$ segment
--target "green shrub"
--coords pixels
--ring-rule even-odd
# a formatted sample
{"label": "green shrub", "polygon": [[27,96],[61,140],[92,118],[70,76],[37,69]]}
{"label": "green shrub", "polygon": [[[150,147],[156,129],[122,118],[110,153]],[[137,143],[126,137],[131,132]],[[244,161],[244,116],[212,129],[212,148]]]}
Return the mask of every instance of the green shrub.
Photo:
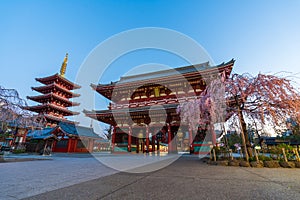
{"label": "green shrub", "polygon": [[216,154],[217,160],[223,159],[226,158],[224,159],[229,159],[229,149],[228,149],[225,147],[216,147],[216,146],[210,151],[212,152],[214,148]]}
{"label": "green shrub", "polygon": [[294,148],[290,145],[285,144],[281,144],[277,146],[280,150],[281,149],[283,148],[287,151],[292,151],[293,149]]}
{"label": "green shrub", "polygon": [[[274,160],[272,158],[264,155],[258,155],[258,159],[261,161],[269,161]],[[256,157],[254,155],[253,157],[249,157],[249,162],[256,161]]]}
{"label": "green shrub", "polygon": [[269,161],[274,160],[272,158],[264,155],[260,155],[258,156],[259,160],[264,161]]}
{"label": "green shrub", "polygon": [[254,157],[249,157],[249,162],[257,161],[256,160],[256,158]]}
{"label": "green shrub", "polygon": [[283,148],[285,149],[285,153],[288,160],[293,160],[295,156],[294,157],[293,148],[291,145],[283,144],[282,144],[272,147],[269,148],[269,152],[273,155],[270,155],[275,159],[280,160],[284,160],[282,149]]}
{"label": "green shrub", "polygon": [[16,149],[12,151],[14,152],[13,153],[17,154],[21,153],[25,153],[25,149]]}

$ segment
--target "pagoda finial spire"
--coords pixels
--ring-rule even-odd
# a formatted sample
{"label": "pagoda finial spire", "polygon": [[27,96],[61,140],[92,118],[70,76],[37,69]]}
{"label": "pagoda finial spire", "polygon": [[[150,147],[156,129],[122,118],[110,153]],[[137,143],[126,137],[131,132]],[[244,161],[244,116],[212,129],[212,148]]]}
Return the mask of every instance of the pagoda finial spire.
{"label": "pagoda finial spire", "polygon": [[68,53],[66,53],[66,55],[62,64],[60,71],[60,75],[63,77],[65,76],[66,69],[68,60]]}

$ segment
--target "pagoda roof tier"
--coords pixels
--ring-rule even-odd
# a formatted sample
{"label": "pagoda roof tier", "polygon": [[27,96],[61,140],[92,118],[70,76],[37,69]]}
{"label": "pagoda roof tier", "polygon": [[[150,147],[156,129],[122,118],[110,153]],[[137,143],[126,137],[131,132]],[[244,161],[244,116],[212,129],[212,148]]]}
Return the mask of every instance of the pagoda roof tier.
{"label": "pagoda roof tier", "polygon": [[91,85],[92,89],[96,91],[108,99],[110,99],[111,101],[113,91],[115,86],[115,84],[101,84],[95,85],[97,84],[91,84],[90,87]]}
{"label": "pagoda roof tier", "polygon": [[59,125],[60,129],[66,134],[69,136],[86,137],[100,139],[101,137],[97,134],[94,132],[93,128],[80,126],[73,124],[75,123],[70,123],[60,122]]}
{"label": "pagoda roof tier", "polygon": [[55,83],[52,83],[52,84],[36,87],[31,87],[33,91],[34,90],[43,94],[47,94],[54,91],[59,91],[64,93],[67,99],[68,98],[79,97],[80,95],[81,94],[77,94],[70,91],[66,89]]}
{"label": "pagoda roof tier", "polygon": [[67,107],[73,106],[77,106],[81,104],[74,102],[73,102],[69,100],[68,99],[56,94],[51,92],[51,93],[46,94],[37,96],[27,96],[27,100],[28,99],[41,103],[45,103],[50,101],[51,100],[56,100],[60,102],[64,102],[62,103]]}
{"label": "pagoda roof tier", "polygon": [[159,84],[165,85],[167,83],[175,83],[181,80],[188,80],[186,81],[192,80],[196,78],[203,77],[209,77],[218,73],[225,71],[228,78],[230,74],[235,61],[234,58],[228,62],[224,63],[214,66],[210,66],[208,62],[200,64],[181,67],[172,69],[164,70],[142,74],[126,76],[121,77],[119,81],[108,83],[110,84],[91,84],[91,87],[99,93],[109,99],[111,99],[114,90],[127,90],[131,88],[136,88],[137,86]]}
{"label": "pagoda roof tier", "polygon": [[234,59],[233,59],[228,62],[219,64],[219,65],[214,66],[210,66],[208,61],[204,63],[193,65],[180,67],[172,69],[163,70],[147,73],[134,75],[124,76],[120,78],[119,84],[122,83],[122,84],[135,82],[138,81],[138,82],[147,80],[160,79],[160,78],[167,79],[174,76],[176,77],[184,75],[185,77],[189,77],[194,75],[199,76],[199,72],[201,72],[201,75],[205,75],[210,74],[214,72],[221,72],[223,68],[224,69],[228,67],[233,65],[235,61]]}
{"label": "pagoda roof tier", "polygon": [[[96,110],[89,111],[85,110],[83,111],[85,115],[89,117],[105,123],[108,124],[115,125],[120,124],[121,121],[125,123],[125,124],[130,122],[128,121],[147,124],[149,123],[154,119],[153,123],[158,123],[162,121],[160,120],[167,120],[168,122],[175,121],[180,121],[179,116],[176,111],[178,104],[167,104],[159,106],[155,107],[151,106],[146,106],[139,108],[120,109],[110,110],[104,110],[94,111]],[[151,114],[151,119],[150,119],[149,115],[149,111]],[[168,117],[165,117],[167,113]]]}
{"label": "pagoda roof tier", "polygon": [[47,122],[53,123],[54,121],[57,125],[59,122],[62,122],[74,124],[79,124],[79,122],[75,122],[67,119],[65,118],[57,117],[52,115],[44,114],[45,119],[46,117]]}
{"label": "pagoda roof tier", "polygon": [[39,113],[47,113],[48,110],[49,112],[49,108],[55,111],[56,110],[60,111],[63,115],[64,116],[68,116],[77,115],[80,113],[78,112],[74,112],[67,109],[63,107],[50,103],[47,103],[45,104],[33,106],[30,106],[24,107],[24,109]]}
{"label": "pagoda roof tier", "polygon": [[61,121],[57,121],[57,125],[54,127],[50,128],[46,128],[39,130],[29,130],[27,134],[27,137],[33,139],[41,139],[46,140],[50,138],[53,138],[57,140],[60,140],[62,135],[64,135],[68,137],[81,137],[97,139],[102,139],[101,137],[94,132],[93,128],[85,127],[76,125],[76,124],[70,121],[63,121],[59,120]]}
{"label": "pagoda roof tier", "polygon": [[57,73],[51,76],[40,78],[36,78],[35,80],[46,85],[48,85],[54,83],[59,83],[59,82],[64,84],[66,88],[70,89],[68,90],[78,89],[82,87],[74,83],[63,77]]}

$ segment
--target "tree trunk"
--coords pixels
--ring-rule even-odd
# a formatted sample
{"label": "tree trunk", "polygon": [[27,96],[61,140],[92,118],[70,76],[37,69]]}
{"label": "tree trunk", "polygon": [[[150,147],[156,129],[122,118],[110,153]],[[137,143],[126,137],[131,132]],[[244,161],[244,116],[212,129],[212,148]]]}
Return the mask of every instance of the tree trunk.
{"label": "tree trunk", "polygon": [[249,135],[247,129],[247,128],[242,112],[242,111],[239,107],[238,113],[239,111],[239,118],[241,126],[242,132],[241,130],[241,134],[243,134],[245,139],[245,141],[247,152],[249,156],[249,157],[253,157],[252,149],[251,147],[251,143],[249,139]]}

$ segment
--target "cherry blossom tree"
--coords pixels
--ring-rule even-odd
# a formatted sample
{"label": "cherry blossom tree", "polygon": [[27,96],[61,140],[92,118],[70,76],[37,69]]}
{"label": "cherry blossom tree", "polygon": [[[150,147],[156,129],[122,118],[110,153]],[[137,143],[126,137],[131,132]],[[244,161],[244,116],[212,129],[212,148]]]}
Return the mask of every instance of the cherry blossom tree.
{"label": "cherry blossom tree", "polygon": [[180,113],[181,121],[182,122],[189,125],[193,130],[197,130],[199,126],[207,127],[208,125],[212,125],[219,122],[223,122],[225,119],[227,114],[226,110],[225,91],[225,83],[224,85],[225,78],[223,73],[216,75],[211,78],[206,78],[207,86],[205,90],[201,94],[201,96],[196,99],[187,101],[180,104],[177,109],[177,113]]}
{"label": "cherry blossom tree", "polygon": [[248,74],[239,75],[234,73],[230,78],[226,80],[226,96],[232,99],[228,104],[228,110],[232,115],[237,116],[240,122],[241,132],[245,137],[248,155],[253,156],[245,119],[252,120],[264,124],[270,124],[274,127],[278,127],[290,117],[300,120],[299,116],[300,112],[300,97],[299,93],[292,85],[288,79],[271,75],[259,74],[254,77]]}
{"label": "cherry blossom tree", "polygon": [[[247,129],[246,120],[262,124],[271,124],[275,127],[279,126],[286,121],[287,118],[292,118],[299,122],[300,120],[300,93],[292,86],[291,81],[286,78],[273,75],[259,74],[254,77],[248,74],[232,74],[231,77],[226,77],[222,74],[219,74],[219,78],[215,78],[214,80],[210,80],[208,85],[199,98],[199,99],[179,105],[178,113],[179,111],[183,122],[189,123],[195,126],[203,124],[212,124],[225,122],[230,117],[237,120],[230,120],[231,123],[238,123],[238,124],[243,142],[243,151],[246,159],[248,160],[248,156],[252,157],[252,150]],[[198,107],[199,113],[196,111]]]}

